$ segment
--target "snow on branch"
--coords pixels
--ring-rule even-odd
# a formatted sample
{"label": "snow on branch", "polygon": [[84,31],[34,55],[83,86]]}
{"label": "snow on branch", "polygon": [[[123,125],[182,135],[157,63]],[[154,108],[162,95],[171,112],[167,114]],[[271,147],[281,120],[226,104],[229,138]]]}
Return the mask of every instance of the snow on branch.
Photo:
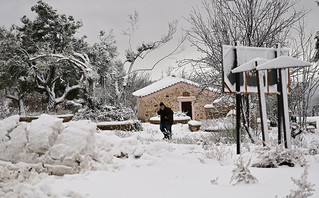
{"label": "snow on branch", "polygon": [[[52,53],[42,54],[33,57],[29,57],[29,60],[32,64],[31,70],[34,72],[38,88],[45,90],[48,94],[49,98],[49,103],[48,108],[52,109],[58,104],[64,101],[66,97],[72,90],[84,88],[85,82],[87,80],[90,78],[93,78],[90,66],[90,62],[88,56],[85,54],[75,52],[71,55],[57,54]],[[74,80],[78,83],[71,86],[68,80],[62,79],[62,75],[58,71],[59,64],[54,63],[59,63],[64,61],[69,62],[79,73],[82,76],[78,79]],[[60,80],[62,82],[66,82],[66,86],[62,94],[57,98],[55,87],[56,83]],[[47,69],[44,74],[39,66],[43,65],[41,61],[48,58],[53,58],[53,64],[46,64]],[[65,70],[62,67],[61,70]]]}

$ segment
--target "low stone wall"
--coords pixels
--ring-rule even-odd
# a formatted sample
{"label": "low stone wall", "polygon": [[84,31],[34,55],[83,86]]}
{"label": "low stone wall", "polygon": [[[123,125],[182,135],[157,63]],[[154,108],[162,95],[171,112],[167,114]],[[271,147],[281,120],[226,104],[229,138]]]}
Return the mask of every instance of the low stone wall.
{"label": "low stone wall", "polygon": [[195,132],[200,130],[200,125],[194,125],[188,124],[189,126],[189,128],[191,132]]}
{"label": "low stone wall", "polygon": [[[32,122],[30,121],[35,120],[39,118],[39,116],[21,116],[19,120],[21,122]],[[73,116],[72,114],[68,115],[53,115],[51,116],[55,116],[55,117],[63,119],[63,122],[68,122],[72,120]]]}
{"label": "low stone wall", "polygon": [[[183,120],[175,120],[174,119],[173,124],[178,124],[179,123],[183,124],[187,124],[190,120],[191,119],[187,119]],[[159,125],[160,124],[160,120],[150,120],[150,123],[153,124],[158,124]]]}
{"label": "low stone wall", "polygon": [[196,121],[192,120],[193,121],[189,121],[188,124],[190,131],[193,132],[199,131],[201,126],[201,122]]}
{"label": "low stone wall", "polygon": [[210,106],[205,108],[205,111],[207,119],[216,119],[224,117],[226,117],[229,112],[230,111],[236,108],[235,107],[233,104],[221,104],[223,105],[217,104],[213,104],[215,105],[210,107]]}
{"label": "low stone wall", "polygon": [[139,125],[138,121],[119,121],[117,122],[103,122],[97,123],[97,128],[99,128],[101,130],[113,130],[130,131],[134,131],[138,129],[138,125]]}

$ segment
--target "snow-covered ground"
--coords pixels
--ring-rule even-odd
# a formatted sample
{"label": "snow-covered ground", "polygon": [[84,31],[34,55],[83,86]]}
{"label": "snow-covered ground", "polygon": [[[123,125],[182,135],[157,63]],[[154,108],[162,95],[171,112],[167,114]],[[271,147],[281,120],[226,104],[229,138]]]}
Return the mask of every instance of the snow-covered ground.
{"label": "snow-covered ground", "polygon": [[[259,182],[250,184],[230,182],[235,162],[241,157],[247,162],[251,159],[252,164],[258,161],[257,152],[262,150],[262,144],[251,144],[248,139],[243,142],[241,156],[235,154],[236,145],[227,143],[222,137],[215,134],[202,132],[190,132],[187,125],[179,124],[173,126],[173,138],[170,142],[162,140],[163,136],[156,125],[152,125],[148,123],[143,124],[144,130],[139,132],[109,131],[100,131],[96,129],[96,124],[88,121],[79,121],[64,123],[60,119],[43,114],[39,119],[27,124],[17,122],[17,117],[11,117],[0,122],[0,173],[0,197],[71,197],[75,198],[90,197],[98,198],[111,197],[165,198],[176,197],[234,197],[243,198],[252,197],[265,198],[284,197],[298,187],[292,182],[291,177],[299,179],[305,168],[298,164],[294,167],[282,166],[275,168],[257,168],[250,165],[248,168],[253,176],[257,178]],[[315,191],[312,197],[319,197],[319,153],[319,130],[314,134],[306,134],[302,136],[303,141],[293,141],[294,149],[298,144],[298,149],[304,153],[304,157],[309,165],[308,169],[309,173],[307,181],[315,185]]]}

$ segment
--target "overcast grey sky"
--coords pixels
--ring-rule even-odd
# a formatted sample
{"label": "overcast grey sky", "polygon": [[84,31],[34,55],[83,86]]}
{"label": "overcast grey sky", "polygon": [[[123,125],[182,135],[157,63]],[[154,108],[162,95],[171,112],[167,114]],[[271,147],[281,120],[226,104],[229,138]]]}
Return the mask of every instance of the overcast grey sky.
{"label": "overcast grey sky", "polygon": [[[88,35],[87,41],[91,43],[97,41],[97,37],[100,30],[107,31],[113,29],[121,57],[123,57],[125,48],[127,48],[127,38],[123,36],[122,32],[127,26],[127,14],[131,13],[135,10],[140,13],[140,19],[139,28],[133,43],[139,43],[142,41],[150,41],[159,39],[161,35],[167,31],[167,23],[175,19],[179,20],[179,30],[176,37],[180,38],[182,34],[182,28],[186,29],[189,26],[183,17],[187,17],[192,7],[200,4],[201,0],[45,0],[60,13],[74,16],[78,20],[82,20],[84,26],[80,30],[80,35]],[[20,19],[24,14],[32,18],[31,6],[35,4],[38,0],[0,0],[0,26],[9,26],[12,24],[20,24]],[[299,9],[312,9],[307,16],[306,21],[308,30],[319,31],[319,7],[315,4],[314,0],[301,0],[294,9],[301,10]],[[186,50],[174,58],[166,60],[155,69],[152,74],[153,78],[157,79],[161,77],[162,70],[165,71],[167,66],[174,66],[176,59],[190,58],[200,56],[187,42],[185,45]],[[144,68],[148,67],[154,63],[158,57],[162,56],[175,46],[178,41],[173,41],[168,46],[159,51],[148,59],[144,61],[137,62],[137,68]]]}

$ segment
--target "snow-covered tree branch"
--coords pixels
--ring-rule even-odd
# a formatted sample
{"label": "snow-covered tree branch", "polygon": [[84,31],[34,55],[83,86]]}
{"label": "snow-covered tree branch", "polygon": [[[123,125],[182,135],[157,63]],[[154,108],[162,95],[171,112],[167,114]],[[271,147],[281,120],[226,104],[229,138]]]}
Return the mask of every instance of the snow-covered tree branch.
{"label": "snow-covered tree branch", "polygon": [[[87,55],[75,52],[71,55],[55,54],[42,54],[28,58],[31,65],[32,63],[31,72],[35,78],[39,89],[43,89],[47,92],[49,99],[48,110],[53,110],[55,106],[63,102],[70,92],[78,89],[82,89],[86,88],[88,78],[94,78],[91,66]],[[65,72],[71,72],[74,74],[69,76],[65,76]],[[58,82],[60,89],[55,89]],[[62,78],[66,78],[65,80]]]}

